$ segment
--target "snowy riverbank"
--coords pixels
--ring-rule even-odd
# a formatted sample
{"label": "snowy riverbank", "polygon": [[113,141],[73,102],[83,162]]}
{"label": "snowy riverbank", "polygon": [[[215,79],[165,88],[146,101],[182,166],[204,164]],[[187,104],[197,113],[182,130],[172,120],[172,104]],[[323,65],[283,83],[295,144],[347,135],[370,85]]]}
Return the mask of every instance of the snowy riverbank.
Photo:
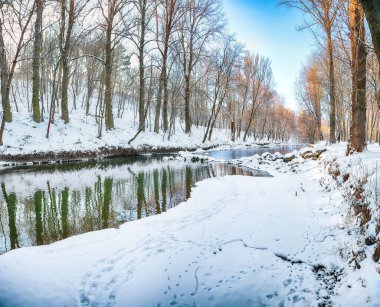
{"label": "snowy riverbank", "polygon": [[[235,176],[209,179],[201,182],[193,189],[189,200],[163,214],[124,224],[118,229],[110,229],[77,236],[46,246],[24,248],[12,251],[0,256],[0,301],[6,306],[90,306],[94,305],[139,306],[167,306],[171,305],[188,306],[256,306],[261,304],[273,306],[283,305],[315,306],[321,304],[348,306],[380,305],[380,276],[376,271],[376,264],[370,256],[369,249],[356,243],[360,233],[355,231],[355,219],[348,219],[349,204],[344,199],[339,181],[331,175],[332,161],[342,164],[359,165],[358,159],[366,161],[368,168],[379,158],[374,146],[370,146],[368,153],[344,158],[344,145],[331,146],[319,161],[296,157],[290,164],[279,161],[260,161],[255,158],[243,158],[237,164],[247,167],[259,167],[271,173],[275,177],[265,178]],[[368,253],[368,257],[360,260],[361,269],[352,266],[351,255],[361,249]]]}
{"label": "snowy riverbank", "polygon": [[212,140],[202,143],[205,128],[193,126],[190,134],[185,134],[179,121],[174,135],[169,136],[162,132],[158,134],[151,131],[151,127],[147,127],[147,131],[142,133],[130,144],[127,143],[135,134],[137,130],[136,121],[132,113],[128,113],[122,118],[115,118],[115,129],[102,132],[102,137],[98,138],[98,127],[94,118],[85,116],[84,111],[79,111],[74,112],[68,124],[64,124],[61,119],[57,119],[51,127],[50,137],[46,139],[47,123],[43,122],[38,124],[32,121],[30,114],[19,112],[12,123],[7,124],[4,134],[4,145],[0,147],[0,161],[17,162],[30,162],[64,160],[72,160],[113,156],[125,156],[146,153],[160,153],[175,152],[181,150],[194,150],[200,148],[208,149],[219,146],[240,147],[249,144],[268,142],[264,141],[249,139],[245,142],[241,139],[234,142],[230,142],[230,131],[226,129],[214,129]]}

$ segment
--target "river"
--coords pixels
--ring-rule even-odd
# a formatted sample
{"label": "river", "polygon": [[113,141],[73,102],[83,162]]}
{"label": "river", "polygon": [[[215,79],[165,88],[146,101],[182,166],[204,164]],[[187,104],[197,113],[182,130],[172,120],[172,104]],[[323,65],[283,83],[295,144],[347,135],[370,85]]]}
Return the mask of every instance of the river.
{"label": "river", "polygon": [[[222,163],[194,163],[177,160],[172,156],[154,155],[146,156],[142,156],[104,160],[96,162],[87,162],[26,167],[2,170],[0,200],[0,254],[15,248],[47,244],[75,235],[101,229],[117,227],[123,223],[153,215],[160,214],[189,198],[192,186],[197,182],[209,178],[231,175],[260,176],[269,175],[262,172],[239,168]],[[265,151],[279,151],[283,153],[293,151],[294,147],[279,148],[257,148],[209,151],[209,155],[218,158],[228,159],[261,153]]]}

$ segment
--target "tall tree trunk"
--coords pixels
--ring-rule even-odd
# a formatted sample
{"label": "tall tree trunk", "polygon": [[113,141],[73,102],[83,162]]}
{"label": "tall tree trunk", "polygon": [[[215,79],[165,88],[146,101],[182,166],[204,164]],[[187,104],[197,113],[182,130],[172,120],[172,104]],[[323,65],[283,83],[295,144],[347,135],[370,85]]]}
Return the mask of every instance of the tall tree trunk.
{"label": "tall tree trunk", "polygon": [[[61,100],[61,108],[62,118],[66,125],[69,121],[68,100],[68,89],[70,77],[70,72],[69,59],[71,44],[71,39],[72,31],[74,23],[74,18],[75,0],[70,0],[69,14],[68,19],[68,23],[66,35],[64,44],[61,51],[62,61],[62,77]],[[66,4],[62,4],[62,10],[66,8]],[[66,2],[66,0],[62,0],[62,3]]]}
{"label": "tall tree trunk", "polygon": [[329,85],[330,107],[330,112],[329,116],[330,122],[330,142],[335,144],[336,140],[336,114],[335,110],[336,106],[335,99],[335,86],[334,65],[333,50],[331,28],[329,27],[327,31],[327,41],[328,63],[328,73]]}
{"label": "tall tree trunk", "polygon": [[231,135],[231,141],[234,142],[235,142],[236,129],[236,125],[235,121],[231,121],[230,125]]}
{"label": "tall tree trunk", "polygon": [[185,77],[185,133],[190,133],[191,131],[191,124],[190,105],[190,76],[188,75],[186,76]]}
{"label": "tall tree trunk", "polygon": [[105,91],[104,95],[105,113],[105,122],[106,130],[113,129],[114,125],[112,105],[112,73],[113,69],[112,50],[112,37],[113,17],[112,19],[113,13],[113,9],[112,4],[109,8],[108,17],[109,15],[106,33],[105,59],[105,72],[104,76],[105,80]]}
{"label": "tall tree trunk", "polygon": [[144,55],[145,44],[146,22],[146,8],[147,0],[141,0],[140,11],[141,15],[140,26],[139,52],[139,131],[145,131],[145,78]]}
{"label": "tall tree trunk", "polygon": [[[11,122],[12,120],[12,115],[9,98],[8,100],[7,98],[8,76],[7,62],[7,58],[5,50],[5,46],[3,34],[3,20],[0,20],[0,54],[1,76],[1,92],[2,100],[3,116],[4,124],[5,126],[5,122]],[[2,142],[2,135],[1,137],[1,144]],[[1,4],[0,9],[2,6]]]}
{"label": "tall tree trunk", "polygon": [[367,54],[365,42],[364,12],[357,0],[351,0],[349,8],[350,24],[350,28],[351,32],[350,37],[351,41],[352,63],[352,123],[350,131],[350,142],[348,145],[348,154],[352,151],[362,152],[366,145],[366,62]]}
{"label": "tall tree trunk", "polygon": [[[157,100],[155,116],[155,121],[154,132],[159,133],[159,124],[161,109],[162,98],[162,94],[164,91],[164,96],[163,113],[162,117],[164,126],[164,130],[166,133],[168,123],[167,120],[167,79],[167,64],[166,66],[167,58],[167,46],[165,46],[165,49],[163,54],[163,58],[162,69],[159,82],[159,87],[157,95]],[[165,124],[165,120],[166,122],[166,127]]]}
{"label": "tall tree trunk", "polygon": [[155,112],[155,116],[154,131],[155,133],[159,133],[159,126],[161,110],[162,95],[163,89],[163,73],[164,73],[163,69],[162,69],[159,81],[159,86],[157,94],[157,98]]}
{"label": "tall tree trunk", "polygon": [[163,81],[163,104],[162,110],[163,124],[163,128],[164,132],[167,132],[169,127],[168,118],[168,85],[167,74],[165,70],[165,77]]}
{"label": "tall tree trunk", "polygon": [[243,138],[243,142],[247,142],[246,141],[248,134],[249,130],[253,120],[253,116],[250,116],[247,126],[247,127],[244,134]]}
{"label": "tall tree trunk", "polygon": [[40,73],[42,45],[43,41],[42,28],[43,6],[43,0],[35,0],[36,10],[36,14],[34,43],[33,60],[33,74],[32,97],[32,104],[33,120],[37,123],[41,122],[40,101],[40,88],[41,78]]}

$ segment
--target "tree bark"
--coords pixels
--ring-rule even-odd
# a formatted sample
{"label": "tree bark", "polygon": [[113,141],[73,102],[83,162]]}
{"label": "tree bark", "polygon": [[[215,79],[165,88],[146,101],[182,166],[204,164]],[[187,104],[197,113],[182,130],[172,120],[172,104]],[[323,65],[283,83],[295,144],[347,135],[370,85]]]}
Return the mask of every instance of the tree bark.
{"label": "tree bark", "polygon": [[351,34],[350,34],[352,58],[352,120],[350,132],[350,141],[348,145],[348,154],[353,151],[362,152],[366,145],[366,65],[367,53],[365,43],[365,37],[364,14],[363,10],[357,0],[351,0],[349,8],[350,26]]}
{"label": "tree bark", "polygon": [[191,125],[190,106],[190,76],[186,75],[188,76],[185,76],[185,133],[190,133],[191,131]]}
{"label": "tree bark", "polygon": [[167,132],[169,127],[168,118],[168,85],[167,74],[165,74],[165,77],[163,81],[164,82],[163,86],[163,90],[164,94],[163,101],[162,113],[163,121],[163,128],[164,132]]}
{"label": "tree bark", "polygon": [[140,26],[139,52],[139,130],[145,131],[145,78],[144,55],[145,40],[146,26],[146,0],[141,0],[140,11],[141,15]]}
{"label": "tree bark", "polygon": [[336,115],[335,108],[336,110],[335,93],[335,86],[334,65],[333,50],[332,43],[332,39],[331,28],[329,27],[327,31],[327,41],[328,63],[329,85],[330,107],[330,112],[329,116],[330,122],[330,143],[335,143],[336,141]]}
{"label": "tree bark", "polygon": [[[1,76],[1,90],[3,114],[3,118],[5,122],[11,122],[12,120],[12,115],[9,98],[8,100],[7,98],[8,75],[7,62],[7,58],[5,50],[5,44],[3,34],[3,20],[1,20],[0,23],[0,54]],[[2,137],[1,135],[1,139],[2,141]]]}
{"label": "tree bark", "polygon": [[37,123],[41,122],[40,101],[40,86],[41,78],[40,74],[41,58],[42,45],[43,41],[42,30],[43,5],[43,0],[35,0],[36,10],[36,19],[35,24],[33,60],[33,74],[32,97],[32,104],[33,120]]}
{"label": "tree bark", "polygon": [[[69,56],[71,47],[71,41],[72,31],[74,23],[74,18],[75,0],[70,0],[69,14],[68,19],[68,23],[66,35],[64,44],[61,51],[62,61],[62,77],[61,100],[61,108],[62,118],[66,125],[69,121],[68,100],[68,89],[70,76]],[[62,10],[66,9],[66,4],[64,4],[67,0],[62,0]]]}
{"label": "tree bark", "polygon": [[155,116],[154,131],[155,133],[159,133],[159,126],[161,110],[162,95],[163,89],[163,80],[164,68],[162,68],[162,69],[159,81],[159,86],[157,94],[157,98],[155,112]]}
{"label": "tree bark", "polygon": [[114,4],[110,2],[108,10],[108,16],[106,34],[105,59],[105,71],[104,75],[105,81],[105,91],[104,95],[105,113],[105,121],[106,131],[114,128],[113,112],[112,107],[112,73],[113,69],[112,48],[112,34],[114,11]]}

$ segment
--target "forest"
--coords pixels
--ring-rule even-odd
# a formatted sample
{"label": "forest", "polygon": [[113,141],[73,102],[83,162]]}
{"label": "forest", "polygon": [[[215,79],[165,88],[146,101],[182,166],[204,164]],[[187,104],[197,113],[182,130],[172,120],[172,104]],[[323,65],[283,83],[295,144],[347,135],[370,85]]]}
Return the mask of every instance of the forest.
{"label": "forest", "polygon": [[[349,140],[351,126],[358,127],[354,134],[371,142],[377,140],[379,121],[379,65],[371,35],[364,23],[364,12],[357,1],[336,0],[332,1],[280,1],[279,4],[305,11],[305,23],[299,26],[299,30],[312,31],[317,46],[301,70],[294,86],[298,106],[296,110],[289,109],[282,94],[277,92],[270,59],[244,47],[229,30],[222,3],[218,0],[96,0],[45,1],[41,0],[14,0],[1,4],[0,37],[2,120],[0,135],[1,144],[8,124],[19,117],[25,122],[31,117],[35,125],[44,126],[47,139],[55,122],[61,121],[68,124],[72,118],[93,123],[97,138],[107,137],[103,132],[118,128],[113,118],[133,117],[134,136],[129,142],[146,130],[164,134],[168,139],[180,129],[189,134],[194,126],[203,128],[203,142],[211,140],[214,129],[227,129],[231,141],[253,139],[282,141],[293,139],[311,143],[325,139],[331,142]],[[371,0],[363,8],[371,8]],[[360,148],[353,139],[355,150]]]}
{"label": "forest", "polygon": [[36,124],[45,126],[47,139],[55,122],[62,121],[67,125],[74,116],[96,123],[97,138],[106,137],[103,132],[118,128],[113,118],[122,118],[127,113],[134,116],[133,128],[136,135],[146,130],[162,133],[168,138],[179,129],[189,134],[193,126],[204,127],[203,142],[211,139],[214,128],[230,129],[230,140],[249,137],[286,140],[291,137],[295,127],[296,114],[285,106],[283,99],[276,91],[270,59],[253,51],[246,50],[229,31],[220,1],[213,0],[191,1],[173,0],[157,1],[126,1],[122,0],[98,1],[77,0],[63,1],[17,1],[1,4],[0,43],[2,47],[1,61],[3,121],[0,132],[0,144],[8,123],[19,117],[18,113],[28,114]]}

